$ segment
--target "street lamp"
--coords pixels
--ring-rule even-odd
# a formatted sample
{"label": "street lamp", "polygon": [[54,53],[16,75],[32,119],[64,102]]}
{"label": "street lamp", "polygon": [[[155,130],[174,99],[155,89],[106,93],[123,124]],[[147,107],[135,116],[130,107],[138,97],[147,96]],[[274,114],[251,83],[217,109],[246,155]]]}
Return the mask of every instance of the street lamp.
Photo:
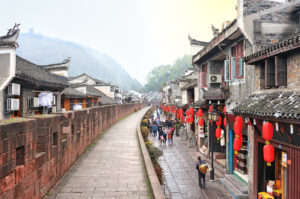
{"label": "street lamp", "polygon": [[[213,133],[211,129],[213,128],[208,128],[210,129],[210,138],[211,154],[211,164],[210,179],[213,180],[214,180],[214,167],[213,160],[214,162],[213,157],[214,153],[213,146]],[[208,119],[213,121],[214,122],[215,122],[219,120],[219,117],[218,112],[214,111],[213,112],[209,112],[208,115]],[[210,126],[212,127],[212,125]]]}

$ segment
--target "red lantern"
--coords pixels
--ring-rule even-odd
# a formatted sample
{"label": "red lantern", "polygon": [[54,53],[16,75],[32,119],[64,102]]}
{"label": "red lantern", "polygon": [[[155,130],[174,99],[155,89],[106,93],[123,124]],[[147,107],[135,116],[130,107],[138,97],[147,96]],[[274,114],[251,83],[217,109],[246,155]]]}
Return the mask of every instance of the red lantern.
{"label": "red lantern", "polygon": [[220,139],[222,130],[220,129],[222,128],[217,128],[216,131],[216,138],[219,139]]}
{"label": "red lantern", "polygon": [[193,107],[190,107],[189,111],[190,115],[194,115],[194,111]]}
{"label": "red lantern", "polygon": [[273,137],[273,125],[269,122],[265,122],[262,127],[262,134],[263,138],[267,141],[271,140]]}
{"label": "red lantern", "polygon": [[219,115],[219,119],[216,123],[216,125],[220,127],[222,124],[222,117],[220,116]]}
{"label": "red lantern", "polygon": [[190,119],[190,123],[193,123],[194,118],[191,114]]}
{"label": "red lantern", "polygon": [[199,119],[199,126],[202,127],[204,126],[204,121],[201,117],[201,119]]}
{"label": "red lantern", "polygon": [[226,106],[224,106],[223,111],[224,114],[226,114]]}
{"label": "red lantern", "polygon": [[234,139],[233,148],[235,152],[236,155],[237,153],[240,149],[242,145],[242,138],[240,137],[238,138],[236,138]]}
{"label": "red lantern", "polygon": [[203,112],[202,109],[199,109],[196,114],[197,117],[202,117],[203,116]]}
{"label": "red lantern", "polygon": [[224,118],[223,123],[224,127],[228,126],[227,125],[227,121],[226,118]]}
{"label": "red lantern", "polygon": [[237,121],[234,123],[234,133],[239,136],[243,135],[242,134],[242,127],[243,127],[241,123]]}
{"label": "red lantern", "polygon": [[272,145],[268,144],[264,146],[263,149],[264,160],[266,161],[268,166],[271,166],[271,162],[275,161],[274,160],[274,147]]}
{"label": "red lantern", "polygon": [[180,119],[183,123],[184,117],[183,115],[180,115]]}
{"label": "red lantern", "polygon": [[237,116],[235,119],[235,121],[240,122],[243,126],[243,118],[241,116]]}
{"label": "red lantern", "polygon": [[186,116],[189,116],[190,114],[188,109],[186,112]]}
{"label": "red lantern", "polygon": [[209,107],[209,112],[212,112],[213,110],[213,106],[211,104]]}

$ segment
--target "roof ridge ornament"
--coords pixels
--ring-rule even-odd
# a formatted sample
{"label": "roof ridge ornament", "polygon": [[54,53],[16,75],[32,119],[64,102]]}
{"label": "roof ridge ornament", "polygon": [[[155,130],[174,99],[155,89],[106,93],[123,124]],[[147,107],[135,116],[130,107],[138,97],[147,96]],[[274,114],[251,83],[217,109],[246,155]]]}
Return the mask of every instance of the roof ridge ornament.
{"label": "roof ridge ornament", "polygon": [[7,34],[3,36],[0,37],[0,46],[5,46],[18,47],[18,45],[16,41],[17,41],[19,35],[20,29],[19,30],[20,23],[15,23],[13,27],[14,28],[8,29],[8,30]]}

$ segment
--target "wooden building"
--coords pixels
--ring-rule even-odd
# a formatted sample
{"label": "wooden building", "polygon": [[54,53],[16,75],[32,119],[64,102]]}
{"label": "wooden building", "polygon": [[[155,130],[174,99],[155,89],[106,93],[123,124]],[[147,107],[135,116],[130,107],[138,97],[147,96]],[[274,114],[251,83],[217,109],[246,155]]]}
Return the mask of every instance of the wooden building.
{"label": "wooden building", "polygon": [[[244,117],[248,123],[246,128],[249,134],[253,137],[254,145],[252,149],[254,154],[253,173],[253,183],[251,189],[253,190],[250,197],[257,197],[257,193],[270,191],[279,198],[297,199],[300,195],[300,168],[299,166],[300,160],[300,84],[300,34],[279,42],[244,58],[248,64],[255,64],[255,92],[232,111],[237,115]],[[263,148],[266,142],[262,137],[262,124],[267,121],[274,125],[273,139],[269,142],[275,149],[274,156],[274,160],[269,167],[264,160]]]}

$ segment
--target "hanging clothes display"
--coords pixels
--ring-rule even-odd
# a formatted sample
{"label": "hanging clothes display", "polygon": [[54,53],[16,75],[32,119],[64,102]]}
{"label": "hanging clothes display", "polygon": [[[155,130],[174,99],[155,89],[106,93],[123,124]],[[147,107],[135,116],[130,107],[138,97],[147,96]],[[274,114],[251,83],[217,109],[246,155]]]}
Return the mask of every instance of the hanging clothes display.
{"label": "hanging clothes display", "polygon": [[53,93],[46,92],[43,92],[39,93],[39,96],[40,106],[45,107],[51,108],[52,106],[53,97]]}

